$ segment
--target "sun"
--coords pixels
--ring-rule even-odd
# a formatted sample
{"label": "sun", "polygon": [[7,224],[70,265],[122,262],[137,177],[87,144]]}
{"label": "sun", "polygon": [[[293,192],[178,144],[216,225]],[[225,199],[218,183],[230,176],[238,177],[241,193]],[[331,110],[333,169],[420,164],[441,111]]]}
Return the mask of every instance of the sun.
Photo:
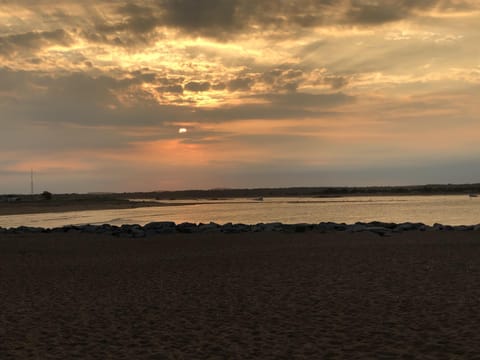
{"label": "sun", "polygon": [[187,133],[187,129],[185,128],[179,128],[178,133],[181,134]]}

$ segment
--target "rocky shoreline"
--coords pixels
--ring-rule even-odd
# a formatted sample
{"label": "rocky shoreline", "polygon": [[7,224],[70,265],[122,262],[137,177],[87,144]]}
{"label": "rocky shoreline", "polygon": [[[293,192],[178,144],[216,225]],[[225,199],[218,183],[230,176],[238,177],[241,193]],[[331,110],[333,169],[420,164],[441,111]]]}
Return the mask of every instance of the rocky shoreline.
{"label": "rocky shoreline", "polygon": [[480,231],[480,224],[474,225],[444,225],[436,223],[432,226],[421,223],[387,223],[375,221],[366,223],[360,222],[353,224],[326,222],[315,224],[300,223],[296,224],[285,224],[277,222],[269,223],[260,223],[253,225],[227,223],[222,225],[211,222],[207,224],[201,223],[197,224],[188,222],[177,224],[173,222],[165,221],[163,222],[152,222],[142,226],[137,224],[117,226],[108,224],[98,225],[71,225],[55,228],[47,228],[22,226],[14,228],[0,228],[0,234],[22,234],[45,233],[66,233],[70,232],[79,233],[101,234],[115,236],[138,238],[157,234],[190,233],[207,233],[211,232],[228,233],[271,232],[297,233],[310,232],[348,232],[352,233],[367,232],[383,236],[410,231]]}

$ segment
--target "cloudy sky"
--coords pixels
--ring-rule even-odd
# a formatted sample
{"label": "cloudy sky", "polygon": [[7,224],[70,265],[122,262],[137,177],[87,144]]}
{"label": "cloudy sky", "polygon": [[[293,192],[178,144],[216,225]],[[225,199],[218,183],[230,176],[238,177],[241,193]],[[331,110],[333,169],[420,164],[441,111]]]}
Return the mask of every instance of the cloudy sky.
{"label": "cloudy sky", "polygon": [[476,0],[157,0],[134,1],[112,0],[0,0],[0,193],[29,193],[30,169],[34,169],[37,191],[61,192],[125,191],[196,188],[408,184],[480,182],[480,2]]}

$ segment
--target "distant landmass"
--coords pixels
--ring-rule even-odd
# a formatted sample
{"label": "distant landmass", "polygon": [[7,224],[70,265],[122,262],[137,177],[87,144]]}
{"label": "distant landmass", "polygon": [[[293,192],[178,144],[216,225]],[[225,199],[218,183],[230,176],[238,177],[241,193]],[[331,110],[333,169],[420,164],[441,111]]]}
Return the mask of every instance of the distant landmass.
{"label": "distant landmass", "polygon": [[201,199],[224,198],[265,197],[339,197],[343,196],[382,195],[408,195],[475,194],[480,193],[480,183],[473,184],[436,184],[401,186],[378,186],[356,187],[305,187],[271,188],[220,189],[198,190],[162,191],[139,193],[127,193],[121,195],[130,198],[155,198],[159,200],[174,199]]}
{"label": "distant landmass", "polygon": [[[480,194],[480,183],[472,184],[435,184],[400,186],[380,186],[326,187],[297,187],[275,188],[219,188],[204,190],[151,191],[149,192],[128,192],[120,193],[98,192],[93,192],[85,194],[54,194],[57,200],[61,199],[90,200],[94,199],[100,201],[114,198],[117,199],[155,199],[159,200],[182,199],[199,199],[232,198],[257,197],[339,197],[343,196],[382,195],[429,195]],[[38,197],[39,195],[11,195],[0,195],[0,199],[5,199],[9,197],[14,197],[20,200],[26,200]]]}

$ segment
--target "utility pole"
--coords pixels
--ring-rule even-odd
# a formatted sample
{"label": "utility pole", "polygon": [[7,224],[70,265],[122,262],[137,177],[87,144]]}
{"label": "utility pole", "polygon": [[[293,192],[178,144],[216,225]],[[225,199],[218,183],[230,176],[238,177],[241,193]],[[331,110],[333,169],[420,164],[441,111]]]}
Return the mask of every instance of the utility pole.
{"label": "utility pole", "polygon": [[35,194],[34,193],[34,186],[33,173],[33,169],[31,169],[31,185],[30,183],[31,187],[31,195]]}

